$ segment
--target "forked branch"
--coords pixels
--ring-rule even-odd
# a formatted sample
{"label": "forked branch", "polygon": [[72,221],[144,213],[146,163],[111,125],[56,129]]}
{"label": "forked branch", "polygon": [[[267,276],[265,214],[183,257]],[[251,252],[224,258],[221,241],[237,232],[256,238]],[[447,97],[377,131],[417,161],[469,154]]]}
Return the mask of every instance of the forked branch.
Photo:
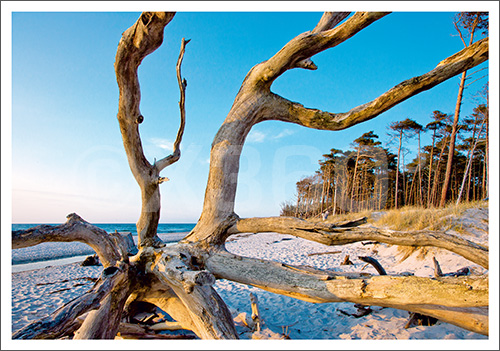
{"label": "forked branch", "polygon": [[267,102],[269,106],[266,110],[273,111],[263,119],[267,120],[277,120],[294,123],[311,128],[323,130],[341,130],[371,119],[390,109],[396,105],[421,92],[429,89],[487,60],[489,51],[488,46],[488,38],[485,38],[440,62],[435,69],[422,75],[407,80],[397,85],[371,102],[358,106],[345,113],[332,113],[315,109],[307,108],[298,103],[290,101],[278,95],[272,93]]}
{"label": "forked branch", "polygon": [[325,50],[340,44],[353,36],[374,22],[389,14],[386,12],[357,12],[343,23],[337,26],[343,19],[347,17],[348,13],[342,12],[340,13],[328,13],[324,15],[316,27],[313,31],[306,32],[296,37],[286,44],[281,50],[268,60],[263,62],[255,67],[250,73],[248,82],[252,85],[259,85],[269,89],[273,82],[281,75],[288,70],[298,67],[303,67],[300,63]]}
{"label": "forked branch", "polygon": [[141,62],[146,56],[154,51],[162,44],[164,28],[172,19],[176,13],[162,12],[144,12],[133,26],[126,30],[123,34],[118,47],[115,62],[115,70],[120,93],[119,98],[119,107],[117,116],[120,126],[124,146],[131,170],[139,185],[144,184],[146,174],[151,173],[152,166],[147,160],[143,152],[139,130],[139,125],[145,120],[140,111],[140,104],[141,94],[137,70]]}

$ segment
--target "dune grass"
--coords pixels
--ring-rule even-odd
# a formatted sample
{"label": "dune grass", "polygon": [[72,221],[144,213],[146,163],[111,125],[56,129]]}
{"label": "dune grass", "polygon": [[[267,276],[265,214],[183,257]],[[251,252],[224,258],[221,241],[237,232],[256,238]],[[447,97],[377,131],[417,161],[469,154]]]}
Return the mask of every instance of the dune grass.
{"label": "dune grass", "polygon": [[[453,220],[460,216],[468,209],[488,206],[488,202],[482,201],[474,201],[461,203],[459,205],[451,204],[443,208],[410,206],[384,211],[365,211],[332,216],[328,218],[327,222],[333,223],[356,219],[362,217],[367,217],[369,223],[376,227],[402,231],[429,229],[427,230],[447,230],[451,229],[459,233],[464,231],[461,224]],[[416,259],[424,259],[431,249],[427,247],[398,246],[398,252],[402,257],[398,260],[402,262],[414,253],[417,253]]]}
{"label": "dune grass", "polygon": [[421,230],[425,229],[436,230],[461,229],[452,227],[453,225],[452,217],[459,217],[466,209],[475,208],[487,205],[487,202],[481,201],[474,201],[461,203],[457,205],[451,204],[443,208],[405,207],[395,210],[389,210],[379,219],[373,225],[401,231],[410,230]]}
{"label": "dune grass", "polygon": [[[366,210],[364,211],[333,215],[329,216],[326,222],[330,223],[334,223],[357,219],[363,217],[367,217],[367,221],[377,227],[383,227],[389,229],[401,231],[412,230],[421,230],[425,229],[434,230],[445,230],[452,229],[460,231],[460,228],[453,227],[452,217],[459,217],[466,209],[489,206],[487,201],[473,201],[461,203],[457,205],[453,203],[443,208],[433,207],[406,206],[401,208],[382,211],[376,211]],[[308,218],[309,221],[317,222],[322,221],[322,218]]]}

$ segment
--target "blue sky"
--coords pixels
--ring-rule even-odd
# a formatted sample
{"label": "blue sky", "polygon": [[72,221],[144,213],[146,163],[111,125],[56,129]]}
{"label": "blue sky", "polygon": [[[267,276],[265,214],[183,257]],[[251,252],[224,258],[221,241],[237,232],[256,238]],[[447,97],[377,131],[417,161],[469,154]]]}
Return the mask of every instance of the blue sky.
{"label": "blue sky", "polygon": [[[11,218],[14,223],[63,223],[67,214],[75,212],[90,222],[136,222],[140,211],[140,191],[129,170],[116,117],[118,93],[113,64],[120,35],[137,20],[141,12],[106,12],[127,10],[127,5],[119,9],[115,2],[114,8],[91,8],[74,12],[42,12],[41,8],[12,11],[11,83]],[[161,222],[195,222],[200,215],[208,173],[210,144],[228,111],[243,79],[252,66],[269,58],[296,35],[313,28],[321,17],[321,9],[333,9],[333,3],[326,2],[312,7],[318,11],[296,9],[292,12],[259,12],[263,7],[244,8],[242,12],[202,12],[209,10],[239,10],[233,7],[207,9],[205,4],[197,13],[183,5],[166,29],[163,45],[144,60],[138,71],[142,92],[141,111],[145,118],[140,130],[146,157],[152,162],[169,154],[179,123],[178,101],[179,95],[175,73],[175,66],[182,36],[191,40],[186,49],[182,72],[187,81],[186,110],[187,120],[180,161],[162,172],[172,180],[161,185],[162,201]],[[428,72],[442,60],[464,48],[452,24],[453,12],[395,12],[376,22],[339,46],[316,55],[313,60],[319,68],[315,71],[297,70],[288,71],[274,83],[272,90],[288,99],[331,112],[343,112],[373,99],[403,80]],[[332,148],[348,149],[352,141],[366,131],[374,130],[385,142],[388,123],[408,117],[426,125],[434,109],[453,114],[460,78],[456,77],[399,105],[375,119],[340,132],[319,131],[279,122],[266,122],[253,127],[243,150],[235,211],[242,217],[279,215],[280,203],[293,198],[295,182],[317,170],[319,159]],[[469,115],[478,103],[474,96],[488,78],[469,86],[465,94],[462,116]],[[427,5],[409,9],[431,11],[440,8]],[[273,11],[288,10],[283,2],[273,7]],[[429,136],[423,136],[422,145],[429,143]],[[445,10],[452,11],[453,3],[447,3]],[[369,9],[381,10],[370,3]],[[6,117],[2,110],[2,127]]]}

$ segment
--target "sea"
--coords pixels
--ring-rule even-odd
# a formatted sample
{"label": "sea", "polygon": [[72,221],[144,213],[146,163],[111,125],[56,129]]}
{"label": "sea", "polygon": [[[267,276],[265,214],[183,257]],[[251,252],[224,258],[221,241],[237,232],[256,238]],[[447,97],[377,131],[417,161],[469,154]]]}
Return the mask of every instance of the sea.
{"label": "sea", "polygon": [[[16,272],[42,268],[46,267],[66,264],[83,261],[86,257],[96,252],[88,245],[80,242],[46,242],[34,246],[16,249],[12,249],[12,272]],[[176,242],[189,233],[194,227],[196,223],[160,223],[158,226],[158,236],[168,245]],[[123,233],[131,233],[137,245],[137,232],[135,223],[102,223],[98,224],[92,223],[94,225],[104,230],[109,233],[117,231]],[[26,224],[12,224],[12,230],[25,230],[41,224]],[[48,224],[51,225],[59,225],[57,224]]]}

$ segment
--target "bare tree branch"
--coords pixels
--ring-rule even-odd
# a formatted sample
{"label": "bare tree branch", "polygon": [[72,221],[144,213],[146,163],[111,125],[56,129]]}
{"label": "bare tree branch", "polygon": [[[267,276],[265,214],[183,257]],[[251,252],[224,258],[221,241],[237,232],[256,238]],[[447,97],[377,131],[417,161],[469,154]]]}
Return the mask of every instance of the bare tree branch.
{"label": "bare tree branch", "polygon": [[185,123],[185,92],[187,85],[187,81],[181,77],[181,66],[183,58],[185,51],[185,47],[190,40],[185,40],[185,38],[182,38],[181,47],[176,67],[177,77],[179,87],[180,91],[180,99],[179,103],[180,113],[180,124],[176,139],[173,146],[173,150],[172,154],[160,160],[156,164],[156,168],[160,171],[179,160],[181,153],[180,149],[180,145],[184,131]]}
{"label": "bare tree branch", "polygon": [[347,16],[346,13],[334,14],[325,14],[313,31],[303,33],[293,39],[284,46],[281,50],[268,60],[261,63],[253,68],[249,75],[247,82],[252,86],[262,86],[269,89],[274,80],[286,71],[296,67],[303,67],[300,63],[316,54],[341,43],[353,36],[357,33],[377,20],[387,15],[387,12],[357,12],[344,23],[332,29],[327,29],[337,24]]}
{"label": "bare tree branch", "polygon": [[25,230],[12,231],[12,249],[34,246],[44,242],[67,242],[78,241],[89,245],[94,249],[104,267],[113,266],[119,261],[126,258],[127,249],[112,236],[114,235],[109,235],[106,231],[89,223],[76,214],[68,214],[66,223],[56,226],[46,225],[42,225]]}
{"label": "bare tree branch", "polygon": [[134,281],[129,273],[128,265],[122,264],[117,267],[109,267],[103,271],[103,276],[117,276],[115,283],[105,298],[101,300],[99,309],[91,311],[85,319],[83,323],[75,333],[73,339],[114,339],[118,331],[124,306],[131,290]]}
{"label": "bare tree branch", "polygon": [[460,73],[481,63],[488,59],[488,38],[485,38],[453,55],[439,63],[437,67],[428,73],[407,80],[397,85],[371,102],[358,106],[345,113],[333,113],[307,108],[298,103],[292,102],[271,92],[267,101],[268,107],[265,111],[273,111],[263,118],[266,120],[277,120],[299,124],[311,128],[326,130],[341,130],[371,119],[386,111],[394,106],[419,93],[429,89]]}
{"label": "bare tree branch", "polygon": [[122,270],[114,269],[107,274],[104,271],[101,278],[89,292],[69,302],[55,311],[50,315],[27,325],[12,335],[12,339],[54,339],[71,333],[80,326],[75,321],[76,318],[89,311],[97,309],[101,306],[101,302],[112,291],[116,288],[129,284],[125,279],[126,272]]}
{"label": "bare tree branch", "polygon": [[294,236],[328,245],[343,245],[366,240],[376,241],[388,244],[407,246],[432,246],[442,248],[458,254],[465,258],[486,268],[489,264],[488,255],[488,248],[457,236],[436,231],[425,230],[401,232],[385,229],[359,228],[340,228],[332,224],[317,222],[311,222],[291,217],[271,217],[267,218],[251,218],[238,220],[235,225],[227,231],[231,234],[249,232],[253,233],[266,232],[275,232]]}
{"label": "bare tree branch", "polygon": [[435,279],[412,276],[372,276],[366,273],[356,274],[341,273],[287,265],[281,263],[239,256],[226,252],[216,251],[207,258],[206,266],[217,278],[230,280],[306,301],[319,303],[334,302],[348,302],[396,308],[424,314],[481,334],[488,334],[488,277],[450,277]]}
{"label": "bare tree branch", "polygon": [[140,185],[144,180],[142,175],[148,172],[152,167],[145,157],[143,151],[139,131],[139,125],[144,119],[139,108],[141,95],[137,71],[139,65],[146,56],[154,51],[162,44],[164,28],[173,18],[176,13],[158,12],[144,12],[133,26],[124,32],[119,44],[115,61],[115,71],[120,92],[118,118],[125,148],[131,170]]}
{"label": "bare tree branch", "polygon": [[350,12],[325,12],[316,26],[313,30],[312,33],[317,33],[328,30],[332,29],[336,26],[343,20],[349,16]]}

